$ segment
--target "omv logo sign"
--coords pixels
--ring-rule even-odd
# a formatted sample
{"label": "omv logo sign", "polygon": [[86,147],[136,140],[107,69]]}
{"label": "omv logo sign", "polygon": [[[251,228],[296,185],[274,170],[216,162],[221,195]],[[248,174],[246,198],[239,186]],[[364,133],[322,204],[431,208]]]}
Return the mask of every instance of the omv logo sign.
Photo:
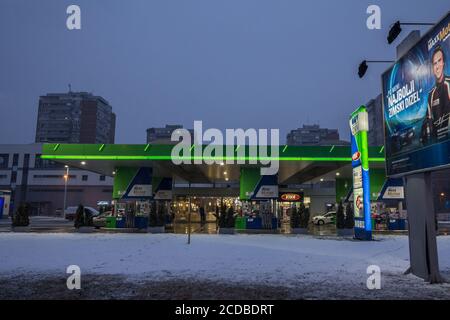
{"label": "omv logo sign", "polygon": [[361,155],[362,154],[358,151],[356,151],[352,156],[352,161],[358,161],[360,159]]}

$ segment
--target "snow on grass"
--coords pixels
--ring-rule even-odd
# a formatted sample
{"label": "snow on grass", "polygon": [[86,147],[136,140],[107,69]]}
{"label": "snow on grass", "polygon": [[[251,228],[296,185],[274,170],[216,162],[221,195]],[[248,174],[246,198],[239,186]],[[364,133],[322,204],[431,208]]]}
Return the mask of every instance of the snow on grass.
{"label": "snow on grass", "polygon": [[[289,286],[293,279],[313,279],[319,282],[335,278],[339,280],[365,283],[368,276],[365,271],[369,265],[379,265],[383,274],[401,275],[409,266],[408,238],[404,236],[377,236],[378,241],[364,242],[345,240],[321,239],[310,236],[256,235],[192,235],[191,244],[187,245],[187,236],[178,234],[117,234],[15,233],[1,233],[0,238],[0,271],[2,275],[25,273],[29,275],[47,273],[64,275],[67,267],[73,264],[80,266],[82,273],[97,274],[123,274],[135,279],[142,278],[168,279],[175,278],[221,280],[240,282],[254,282]],[[440,269],[450,273],[450,236],[438,237]]]}

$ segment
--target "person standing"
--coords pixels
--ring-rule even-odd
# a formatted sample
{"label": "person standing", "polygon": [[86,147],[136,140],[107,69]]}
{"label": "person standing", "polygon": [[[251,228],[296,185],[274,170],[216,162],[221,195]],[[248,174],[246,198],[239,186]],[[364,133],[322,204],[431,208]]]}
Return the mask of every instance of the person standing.
{"label": "person standing", "polygon": [[205,224],[206,220],[206,215],[205,210],[203,206],[202,205],[199,209],[200,217],[201,225],[203,226]]}
{"label": "person standing", "polygon": [[431,60],[431,66],[433,74],[435,78],[435,85],[431,90],[428,96],[426,118],[422,126],[422,143],[439,142],[447,139],[448,135],[450,120],[450,77],[445,75],[445,71],[446,57],[443,49],[441,46],[437,46],[432,55]]}

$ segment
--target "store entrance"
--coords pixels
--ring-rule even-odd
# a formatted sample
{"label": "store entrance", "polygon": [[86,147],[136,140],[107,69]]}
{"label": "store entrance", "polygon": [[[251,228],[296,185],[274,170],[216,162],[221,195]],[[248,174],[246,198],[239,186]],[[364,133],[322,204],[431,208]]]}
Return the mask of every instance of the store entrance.
{"label": "store entrance", "polygon": [[173,214],[173,233],[188,233],[190,224],[191,233],[205,233],[212,234],[217,232],[219,215],[221,206],[232,207],[236,212],[240,207],[240,202],[238,198],[234,197],[220,197],[186,196],[176,196],[174,200],[171,204],[171,211]]}

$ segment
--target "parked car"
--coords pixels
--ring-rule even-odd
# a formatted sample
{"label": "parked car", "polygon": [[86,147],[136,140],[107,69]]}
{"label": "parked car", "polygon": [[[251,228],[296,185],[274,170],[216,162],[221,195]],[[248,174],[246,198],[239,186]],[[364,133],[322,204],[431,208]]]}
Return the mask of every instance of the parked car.
{"label": "parked car", "polygon": [[336,213],[335,211],[331,211],[327,213],[326,214],[314,216],[312,220],[314,224],[318,225],[322,225],[332,223],[334,223],[336,218]]}
{"label": "parked car", "polygon": [[94,216],[93,220],[94,226],[95,228],[106,227],[106,217],[110,216],[112,215],[112,211],[106,211],[96,216]]}
{"label": "parked car", "polygon": [[[64,212],[64,215],[65,219],[72,220],[76,219],[75,218],[76,212],[78,208],[78,206],[70,206],[69,208],[68,206]],[[94,217],[98,216],[99,215],[99,211],[91,207],[85,206],[84,208],[85,212],[90,214]]]}

